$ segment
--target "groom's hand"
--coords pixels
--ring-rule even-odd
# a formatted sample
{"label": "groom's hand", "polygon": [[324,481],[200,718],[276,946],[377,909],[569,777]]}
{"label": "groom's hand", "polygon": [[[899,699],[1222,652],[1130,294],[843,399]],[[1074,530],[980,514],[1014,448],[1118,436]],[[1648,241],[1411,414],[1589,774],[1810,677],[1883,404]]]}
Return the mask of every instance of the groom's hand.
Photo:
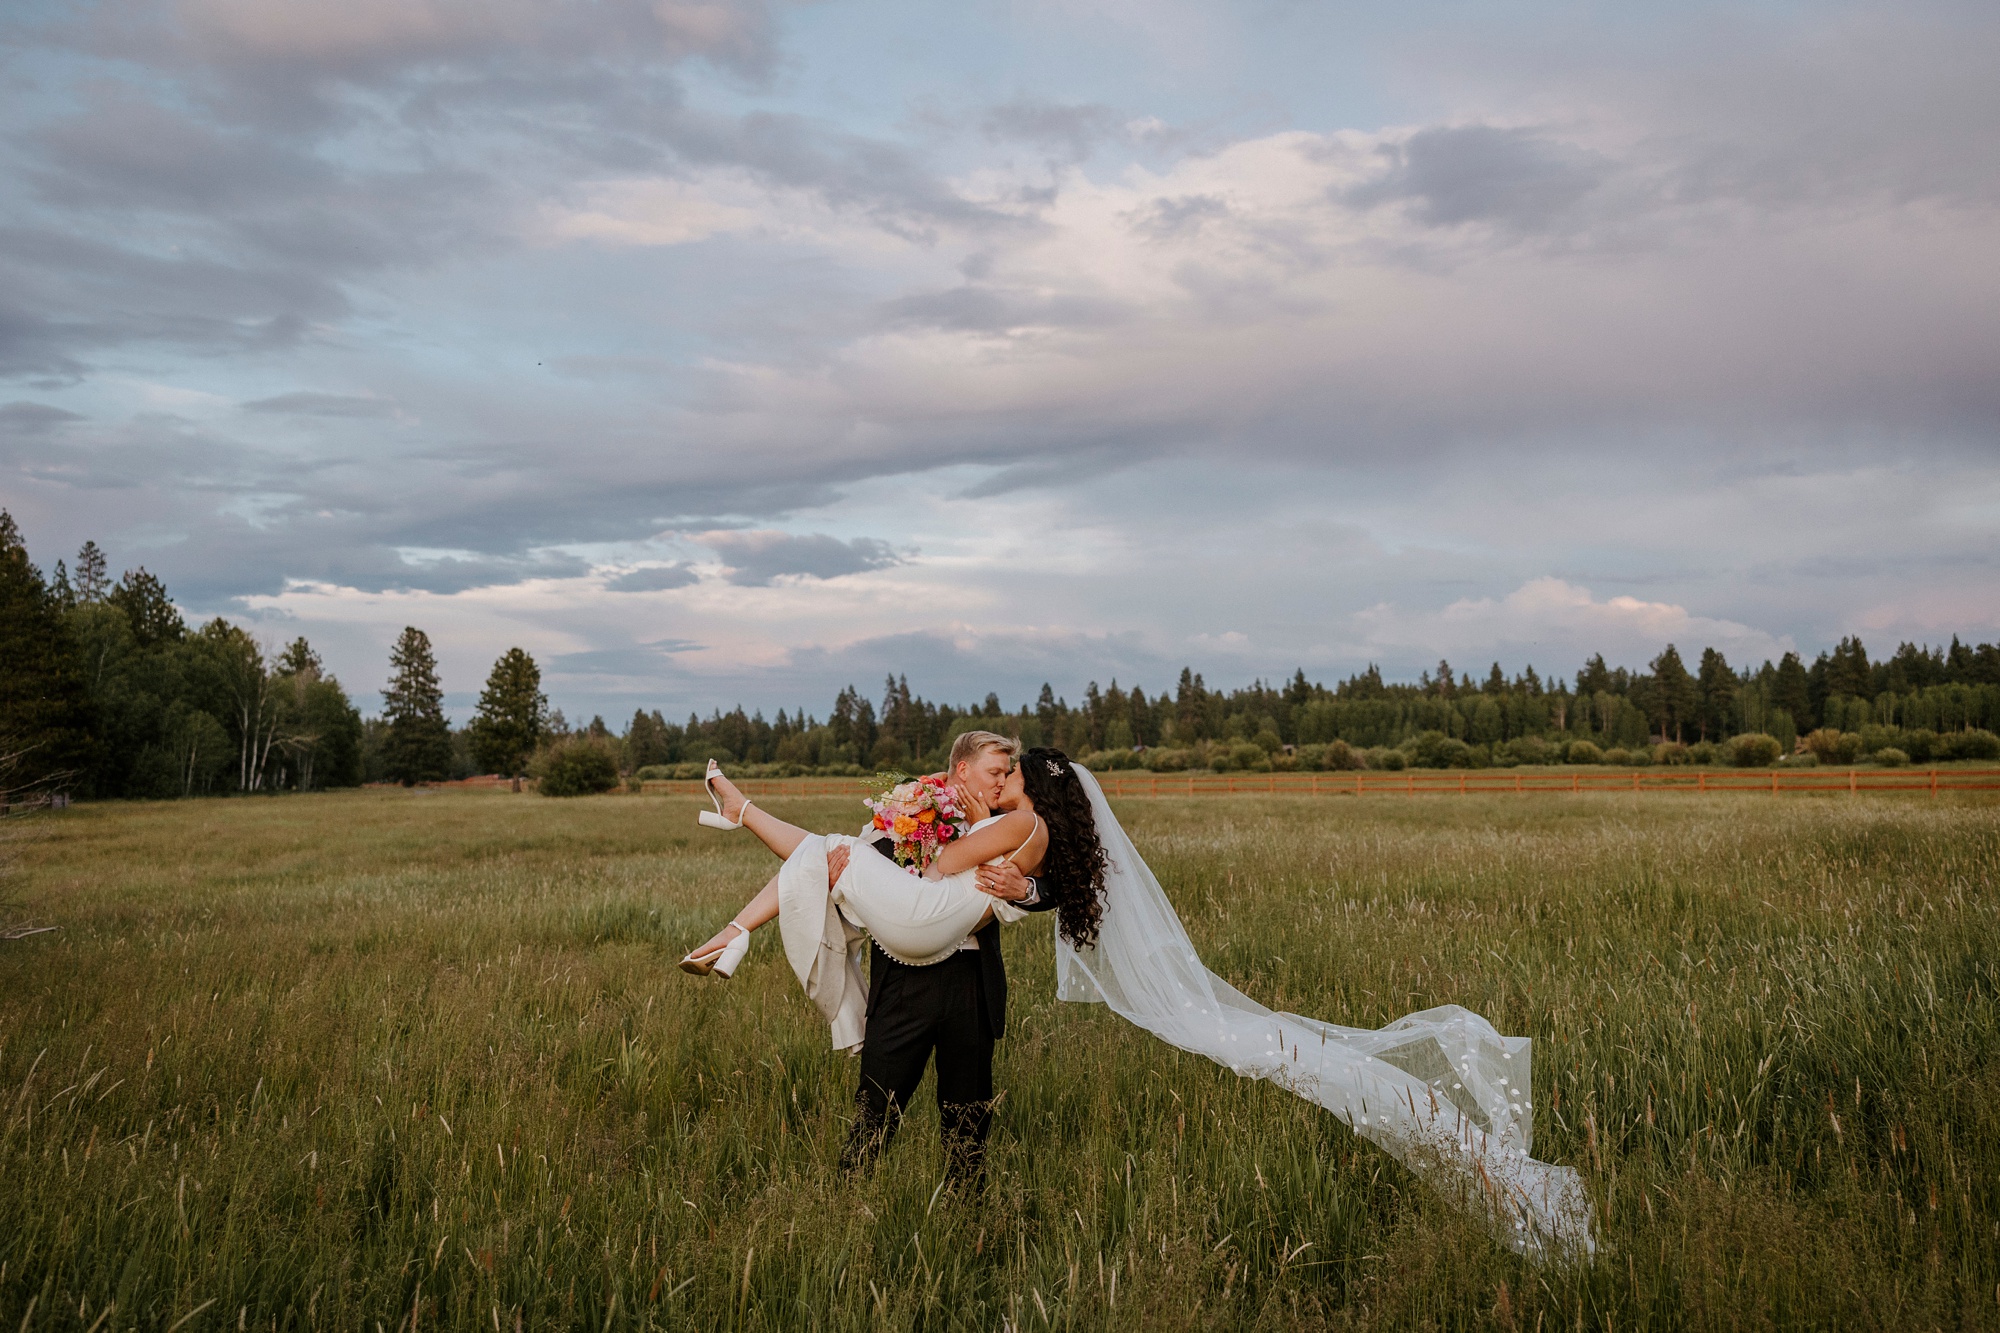
{"label": "groom's hand", "polygon": [[978,888],[990,895],[1010,902],[1019,902],[1029,895],[1028,879],[1018,867],[1010,862],[997,865],[984,865],[978,868],[977,875]]}

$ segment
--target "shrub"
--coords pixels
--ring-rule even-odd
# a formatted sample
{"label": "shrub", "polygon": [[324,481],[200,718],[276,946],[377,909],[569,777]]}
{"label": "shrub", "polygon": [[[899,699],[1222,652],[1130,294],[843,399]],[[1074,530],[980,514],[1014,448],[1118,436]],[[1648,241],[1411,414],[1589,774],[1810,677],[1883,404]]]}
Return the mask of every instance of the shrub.
{"label": "shrub", "polygon": [[1777,767],[1789,769],[1802,768],[1815,768],[1821,765],[1817,756],[1809,752],[1802,752],[1787,756],[1778,761]]}
{"label": "shrub", "polygon": [[1974,728],[1966,731],[1951,733],[1942,738],[1938,747],[1941,758],[1967,760],[1988,760],[2000,758],[2000,737],[1991,731]]}
{"label": "shrub", "polygon": [[1701,741],[1687,747],[1687,762],[1696,765],[1710,765],[1716,763],[1720,756],[1720,748],[1713,742]]}
{"label": "shrub", "polygon": [[1242,742],[1232,746],[1222,755],[1217,757],[1216,767],[1220,770],[1271,771],[1270,757],[1261,746],[1248,742]]}
{"label": "shrub", "polygon": [[1367,768],[1384,771],[1401,771],[1407,765],[1402,751],[1381,747],[1373,747],[1366,752]]}
{"label": "shrub", "polygon": [[564,797],[596,794],[612,790],[620,781],[616,760],[608,744],[587,739],[575,739],[561,742],[536,756],[532,769],[539,782],[538,790],[545,796]]}
{"label": "shrub", "polygon": [[1910,764],[1910,756],[1902,750],[1892,747],[1886,747],[1876,751],[1870,756],[1873,762],[1884,767],[1900,767]]}
{"label": "shrub", "polygon": [[1677,742],[1664,742],[1654,747],[1652,754],[1652,762],[1659,765],[1684,766],[1693,762],[1690,756],[1690,746]]}
{"label": "shrub", "polygon": [[1627,766],[1631,761],[1632,753],[1621,747],[1614,747],[1603,751],[1600,762],[1610,766]]}
{"label": "shrub", "polygon": [[1095,752],[1088,755],[1082,761],[1085,767],[1095,772],[1100,772],[1135,769],[1140,766],[1139,757],[1129,749],[1115,749]]}
{"label": "shrub", "polygon": [[1861,736],[1856,733],[1846,733],[1830,728],[1820,728],[1808,734],[1803,741],[1804,749],[1823,764],[1852,764],[1861,752]]}
{"label": "shrub", "polygon": [[1607,762],[1607,757],[1594,743],[1580,740],[1570,743],[1564,759],[1568,764],[1591,765]]}
{"label": "shrub", "polygon": [[1272,770],[1282,772],[1295,771],[1301,767],[1296,754],[1288,754],[1281,751],[1269,753],[1269,764]]}
{"label": "shrub", "polygon": [[1435,731],[1426,731],[1403,745],[1412,766],[1424,768],[1467,768],[1471,766],[1471,749],[1464,742]]}
{"label": "shrub", "polygon": [[1927,728],[1909,730],[1903,734],[1897,747],[1908,753],[1914,763],[1928,763],[1937,756],[1939,738],[1937,733]]}
{"label": "shrub", "polygon": [[1546,764],[1556,761],[1554,749],[1541,737],[1523,736],[1505,742],[1496,753],[1495,764],[1500,763],[1502,754],[1514,764]]}
{"label": "shrub", "polygon": [[1762,733],[1746,733],[1729,740],[1725,748],[1726,760],[1731,766],[1755,768],[1769,767],[1778,760],[1783,752],[1780,744],[1775,737]]}
{"label": "shrub", "polygon": [[1365,767],[1365,760],[1360,753],[1343,740],[1335,740],[1325,745],[1320,767],[1328,771],[1351,771]]}
{"label": "shrub", "polygon": [[1144,752],[1142,758],[1145,767],[1155,772],[1184,772],[1191,766],[1191,752],[1186,749],[1155,747]]}

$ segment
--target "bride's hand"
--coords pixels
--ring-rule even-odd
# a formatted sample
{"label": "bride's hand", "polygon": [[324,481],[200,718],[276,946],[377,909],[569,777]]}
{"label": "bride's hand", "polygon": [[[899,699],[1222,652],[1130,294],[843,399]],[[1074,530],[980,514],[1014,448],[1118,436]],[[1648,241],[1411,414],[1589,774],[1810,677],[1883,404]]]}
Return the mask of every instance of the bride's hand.
{"label": "bride's hand", "polygon": [[849,863],[850,849],[845,846],[837,846],[827,852],[828,877],[828,885],[829,891],[837,884]]}
{"label": "bride's hand", "polygon": [[992,811],[983,799],[961,783],[953,782],[951,786],[957,797],[958,804],[970,823],[975,823],[988,817]]}

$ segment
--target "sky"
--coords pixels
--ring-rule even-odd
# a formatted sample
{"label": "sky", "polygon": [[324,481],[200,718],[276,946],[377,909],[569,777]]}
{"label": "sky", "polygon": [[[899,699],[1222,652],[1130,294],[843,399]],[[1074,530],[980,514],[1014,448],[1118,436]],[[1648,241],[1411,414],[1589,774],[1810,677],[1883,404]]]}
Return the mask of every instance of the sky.
{"label": "sky", "polygon": [[427,631],[461,719],[500,653],[526,647],[568,715],[826,707],[846,683],[875,694],[888,671],[934,699],[1027,701],[1045,680],[1073,700],[1090,680],[1163,688],[1188,664],[1214,685],[1454,665],[1569,675],[1591,652],[1639,668],[1669,642],[1749,664],[1858,633],[1872,650],[2000,633],[2000,13],[1991,3],[1657,4],[890,0],[14,0],[0,12],[0,494],[45,570],[92,538],[118,570],[149,568],[193,617],[228,616],[274,645],[304,634],[369,712],[403,626]]}

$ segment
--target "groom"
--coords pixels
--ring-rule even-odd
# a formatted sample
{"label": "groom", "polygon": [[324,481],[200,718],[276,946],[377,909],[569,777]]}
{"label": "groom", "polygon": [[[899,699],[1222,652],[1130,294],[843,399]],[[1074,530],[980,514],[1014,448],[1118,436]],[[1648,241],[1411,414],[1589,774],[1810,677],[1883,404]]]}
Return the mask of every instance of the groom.
{"label": "groom", "polygon": [[[1007,987],[997,921],[990,918],[945,961],[920,968],[899,963],[871,942],[871,972],[855,1119],[842,1156],[843,1167],[854,1171],[870,1165],[896,1132],[902,1110],[913,1097],[934,1052],[937,1066],[937,1092],[947,1179],[976,1186],[983,1181],[983,1159],[993,1100],[992,1060],[994,1044],[1003,1034]],[[998,798],[1020,747],[1017,741],[977,730],[957,737],[947,763],[948,779],[989,808]],[[985,892],[1031,911],[1048,910],[1054,902],[1042,900],[1033,881],[1011,863],[979,868],[979,885]],[[878,853],[890,855],[886,841],[870,841]]]}

